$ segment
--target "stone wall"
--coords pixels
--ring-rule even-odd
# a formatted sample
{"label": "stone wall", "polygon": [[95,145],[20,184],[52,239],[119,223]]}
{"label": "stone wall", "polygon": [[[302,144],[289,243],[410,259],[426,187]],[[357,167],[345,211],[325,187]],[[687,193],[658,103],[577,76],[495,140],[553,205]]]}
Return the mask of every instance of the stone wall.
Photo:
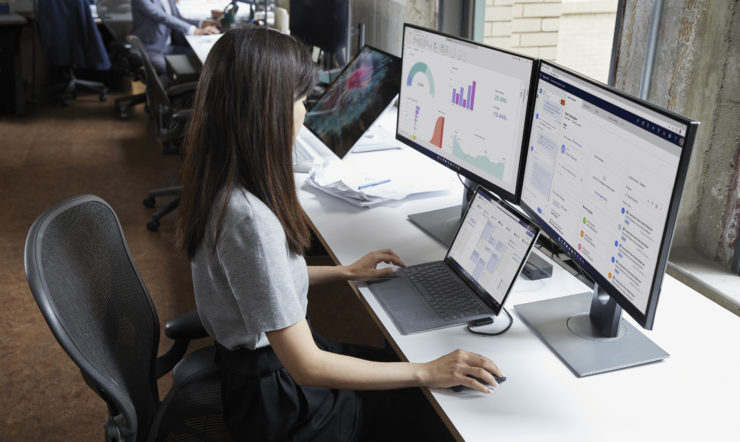
{"label": "stone wall", "polygon": [[[701,122],[686,180],[673,243],[673,248],[691,248],[710,260],[719,260],[729,267],[736,238],[739,208],[737,183],[740,128],[737,123],[740,99],[740,80],[738,76],[738,54],[740,50],[740,35],[736,0],[672,0],[664,3],[648,100],[659,105]],[[639,91],[653,2],[644,0],[627,0],[617,70],[616,87],[636,95]]]}

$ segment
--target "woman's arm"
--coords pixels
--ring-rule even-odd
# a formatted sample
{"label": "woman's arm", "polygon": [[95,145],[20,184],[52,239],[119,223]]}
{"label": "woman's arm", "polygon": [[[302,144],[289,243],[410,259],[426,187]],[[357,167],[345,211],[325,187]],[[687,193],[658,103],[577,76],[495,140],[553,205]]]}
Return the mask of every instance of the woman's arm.
{"label": "woman's arm", "polygon": [[310,285],[339,281],[353,280],[358,281],[363,281],[390,275],[395,271],[391,268],[377,269],[377,265],[382,262],[404,267],[406,266],[397,255],[389,249],[385,249],[369,253],[351,265],[345,266],[307,266],[309,281]]}
{"label": "woman's arm", "polygon": [[487,387],[468,376],[474,376],[481,379],[493,387],[498,386],[492,374],[502,376],[501,372],[492,361],[480,355],[457,350],[433,361],[425,363],[381,362],[369,361],[324,351],[317,347],[306,321],[303,320],[287,328],[266,333],[270,344],[283,365],[297,384],[304,386],[319,386],[331,388],[364,390],[401,388],[423,386],[434,388],[445,388],[457,385],[464,385],[485,393],[491,392]]}

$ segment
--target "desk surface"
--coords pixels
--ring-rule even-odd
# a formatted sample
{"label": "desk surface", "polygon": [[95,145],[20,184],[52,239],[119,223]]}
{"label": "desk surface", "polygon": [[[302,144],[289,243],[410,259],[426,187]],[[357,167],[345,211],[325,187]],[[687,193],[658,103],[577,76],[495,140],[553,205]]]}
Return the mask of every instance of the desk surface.
{"label": "desk surface", "polygon": [[208,53],[215,43],[223,34],[213,34],[209,35],[202,35],[198,36],[194,35],[189,35],[185,36],[186,39],[201,63],[204,64]]}
{"label": "desk surface", "polygon": [[[640,330],[671,354],[664,362],[583,378],[576,378],[513,312],[513,305],[590,290],[556,264],[551,280],[530,281],[519,278],[506,305],[515,319],[510,331],[498,337],[472,336],[460,326],[408,336],[402,336],[364,284],[353,285],[360,299],[397,350],[407,361],[427,362],[460,347],[492,358],[509,378],[491,396],[473,392],[457,393],[444,389],[433,389],[425,392],[447,424],[458,437],[469,441],[500,440],[620,440],[738,440],[740,433],[736,424],[740,391],[740,319],[666,274],[653,331]],[[368,209],[356,207],[305,184],[306,174],[296,174],[300,200],[315,230],[337,263],[349,264],[371,250],[390,247],[409,265],[443,258],[445,247],[419,230],[406,219],[409,214],[460,204],[462,185],[453,186],[449,191],[422,195]],[[398,150],[347,155],[347,159],[355,161],[362,155],[384,155],[390,162]],[[439,165],[439,174],[452,173]],[[418,161],[432,161],[419,154]],[[636,325],[625,313],[624,318]]]}

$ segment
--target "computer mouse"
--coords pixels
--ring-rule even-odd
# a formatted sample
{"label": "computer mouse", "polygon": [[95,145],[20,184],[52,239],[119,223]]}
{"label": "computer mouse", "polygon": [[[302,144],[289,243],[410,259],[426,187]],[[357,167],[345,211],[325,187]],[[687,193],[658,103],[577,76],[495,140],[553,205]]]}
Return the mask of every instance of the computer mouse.
{"label": "computer mouse", "polygon": [[293,171],[297,173],[308,173],[313,168],[314,164],[315,164],[313,160],[303,160],[293,164]]}
{"label": "computer mouse", "polygon": [[[470,390],[470,388],[466,386],[462,385],[457,385],[450,388],[455,392],[460,392],[464,390]],[[504,376],[499,376],[493,375],[495,380],[499,385],[506,381],[506,377]],[[488,383],[481,379],[474,376],[472,376],[468,375],[468,376],[485,385],[488,386]]]}

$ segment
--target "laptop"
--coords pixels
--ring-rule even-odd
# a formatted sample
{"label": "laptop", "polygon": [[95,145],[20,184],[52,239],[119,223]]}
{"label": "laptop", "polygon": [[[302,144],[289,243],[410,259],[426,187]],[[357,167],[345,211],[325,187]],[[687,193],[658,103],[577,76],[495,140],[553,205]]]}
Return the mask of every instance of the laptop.
{"label": "laptop", "polygon": [[[370,46],[364,46],[361,50],[347,65],[327,88],[324,93],[307,112],[304,123],[306,130],[299,131],[294,152],[294,164],[309,161],[317,161],[326,157],[326,148],[341,159],[354,146],[385,110],[391,106],[399,92],[401,73],[401,60],[397,57]],[[389,143],[386,148],[395,148]],[[376,146],[378,151],[384,146]]]}
{"label": "laptop", "polygon": [[443,260],[401,268],[391,277],[368,282],[368,287],[402,334],[411,334],[461,324],[492,315],[498,315],[532,249],[541,229],[530,219],[479,185],[462,219],[455,236]]}

